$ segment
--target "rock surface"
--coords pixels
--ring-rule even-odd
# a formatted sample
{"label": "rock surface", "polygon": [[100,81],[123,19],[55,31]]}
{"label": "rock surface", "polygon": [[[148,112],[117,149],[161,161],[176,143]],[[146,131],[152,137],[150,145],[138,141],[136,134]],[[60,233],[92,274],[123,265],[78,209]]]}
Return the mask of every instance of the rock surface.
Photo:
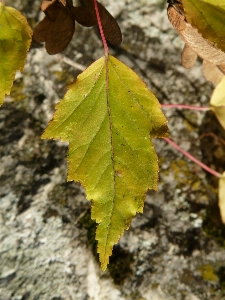
{"label": "rock surface", "polygon": [[[56,103],[65,93],[67,84],[81,72],[65,63],[60,56],[48,56],[44,48],[32,48],[29,53],[24,73],[18,75],[10,96],[0,110],[0,300],[145,300],[218,300],[225,299],[225,228],[222,224],[217,206],[217,181],[173,149],[162,140],[154,140],[159,159],[160,171],[159,188],[158,192],[148,191],[143,215],[138,214],[113,251],[108,270],[102,274],[96,258],[96,244],[94,240],[95,223],[90,220],[90,203],[85,198],[85,192],[80,185],[72,182],[66,182],[66,161],[67,145],[59,142],[41,140],[40,136],[51,117]],[[102,2],[117,19],[123,33],[123,42],[121,46],[111,48],[110,52],[137,72],[162,103],[182,103],[196,105],[208,105],[212,87],[202,76],[200,59],[191,70],[186,70],[179,64],[183,44],[167,19],[165,0],[119,0],[115,2],[104,0]],[[164,111],[167,117],[171,135],[180,146],[221,173],[225,168],[225,148],[215,136],[225,139],[225,134],[212,114],[168,109]],[[83,66],[87,66],[104,54],[97,30],[76,25],[75,37],[62,55]],[[22,10],[32,24],[36,23],[42,16],[39,11],[40,1],[13,1],[7,0],[7,4]]]}

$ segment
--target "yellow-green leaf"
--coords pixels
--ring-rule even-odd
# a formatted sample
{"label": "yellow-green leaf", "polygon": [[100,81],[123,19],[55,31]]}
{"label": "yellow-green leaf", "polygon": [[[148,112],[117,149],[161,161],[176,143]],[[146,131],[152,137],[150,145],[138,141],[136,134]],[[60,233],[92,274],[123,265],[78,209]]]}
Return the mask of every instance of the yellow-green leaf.
{"label": "yellow-green leaf", "polygon": [[224,175],[220,178],[219,183],[219,205],[221,218],[223,223],[225,224],[225,172],[221,175]]}
{"label": "yellow-green leaf", "polygon": [[182,0],[185,15],[186,19],[191,25],[197,29],[200,34],[218,48],[225,52],[225,30],[224,32],[225,24],[225,0]]}
{"label": "yellow-green leaf", "polygon": [[222,127],[225,129],[225,75],[222,80],[219,83],[214,90],[210,100],[211,108],[212,110],[215,114]]}
{"label": "yellow-green leaf", "polygon": [[114,245],[123,233],[124,229],[128,229],[133,216],[138,212],[142,212],[145,196],[147,189],[157,189],[158,171],[157,157],[150,137],[161,137],[167,134],[166,119],[162,113],[157,99],[147,88],[143,82],[132,70],[112,56],[100,58],[81,74],[77,78],[74,83],[70,85],[69,90],[66,94],[64,99],[59,102],[53,119],[42,136],[42,138],[51,138],[69,142],[68,165],[69,163],[68,180],[79,181],[86,189],[87,198],[92,200],[92,217],[98,224],[96,236],[102,269],[106,269]]}
{"label": "yellow-green leaf", "polygon": [[0,107],[3,103],[5,95],[9,95],[13,82],[15,75],[18,70],[22,71],[25,63],[27,52],[30,46],[31,41],[32,31],[30,27],[27,22],[26,18],[18,11],[14,8],[5,6],[0,2]]}

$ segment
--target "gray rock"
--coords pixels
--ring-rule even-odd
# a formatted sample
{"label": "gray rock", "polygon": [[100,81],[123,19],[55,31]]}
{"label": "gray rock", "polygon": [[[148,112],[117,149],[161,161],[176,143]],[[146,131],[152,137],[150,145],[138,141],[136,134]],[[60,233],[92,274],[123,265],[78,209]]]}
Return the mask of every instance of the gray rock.
{"label": "gray rock", "polygon": [[[113,251],[108,270],[102,274],[96,256],[96,244],[94,240],[95,223],[90,220],[90,203],[85,198],[85,191],[78,183],[66,182],[66,168],[67,144],[56,141],[41,140],[40,136],[54,112],[54,106],[65,93],[67,84],[81,72],[65,63],[60,56],[48,56],[44,48],[32,48],[29,52],[24,72],[18,75],[11,93],[0,110],[0,293],[0,300],[90,300],[152,300],[214,300],[225,299],[225,257],[224,240],[225,228],[221,222],[217,205],[217,181],[207,174],[199,167],[185,158],[162,140],[154,140],[160,167],[158,192],[148,191],[143,214],[138,214]],[[182,103],[196,105],[208,105],[212,87],[202,76],[200,59],[191,70],[186,70],[179,64],[183,43],[168,21],[165,1],[147,0],[136,1],[122,0],[115,4],[107,0],[102,1],[117,18],[123,33],[123,42],[121,46],[111,48],[110,53],[125,62],[137,72],[162,103]],[[225,160],[217,153],[224,152],[224,146],[217,144],[212,137],[199,137],[209,131],[224,139],[225,135],[212,114],[164,109],[165,114],[168,118],[170,133],[179,145],[204,162],[212,166],[220,172],[224,170]],[[63,55],[82,66],[87,66],[104,54],[97,30],[76,25],[75,36]],[[30,21],[38,21],[40,17],[39,6],[41,1],[13,1],[8,0],[7,4],[23,10]]]}

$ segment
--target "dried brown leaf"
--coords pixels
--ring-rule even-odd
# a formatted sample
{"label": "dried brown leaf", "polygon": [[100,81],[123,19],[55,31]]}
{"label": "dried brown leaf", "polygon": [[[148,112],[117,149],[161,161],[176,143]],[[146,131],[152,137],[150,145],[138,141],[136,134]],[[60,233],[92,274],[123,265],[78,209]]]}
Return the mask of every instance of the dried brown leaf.
{"label": "dried brown leaf", "polygon": [[[122,41],[122,34],[119,26],[115,19],[108,11],[103,5],[98,2],[97,1],[100,16],[102,25],[106,40],[112,44],[115,45],[120,45]],[[84,0],[84,2],[85,6],[75,7],[72,8],[72,10],[75,20],[82,25],[85,26],[89,27],[94,25],[97,24],[96,12],[95,11],[94,4],[93,0]]]}
{"label": "dried brown leaf", "polygon": [[210,42],[204,39],[201,34],[198,33],[197,29],[193,28],[185,19],[185,16],[172,6],[168,6],[168,17],[170,21],[173,26],[178,32],[181,37],[188,46],[191,47],[194,52],[203,59],[215,65],[224,65],[225,61],[225,53],[217,48]]}
{"label": "dried brown leaf", "polygon": [[97,24],[97,22],[96,15],[91,11],[89,7],[85,6],[80,6],[78,7],[73,7],[72,10],[73,15],[76,21],[83,26],[88,27],[90,27],[96,24]]}
{"label": "dried brown leaf", "polygon": [[58,4],[56,0],[52,0],[54,1],[44,1],[41,6],[41,9],[50,20],[54,22],[56,19],[58,15],[59,9]]}
{"label": "dried brown leaf", "polygon": [[[73,0],[50,0],[48,1],[43,1],[41,7],[46,16],[34,29],[34,39],[38,42],[45,42],[46,49],[49,54],[56,54],[63,51],[69,43],[73,35],[75,28],[75,24],[74,19],[82,25],[85,26],[92,26],[97,24],[96,11],[95,13],[94,2],[91,0],[84,0],[84,6],[77,7],[73,7]],[[115,45],[119,45],[122,40],[122,35],[119,27],[115,19],[111,15],[105,8],[105,7],[98,3],[99,11],[103,29],[106,39],[111,43]]]}
{"label": "dried brown leaf", "polygon": [[178,10],[176,11],[182,15],[184,14],[184,8],[183,10],[182,0],[170,0],[166,2],[169,2],[169,6],[167,7],[172,7],[176,10]]}
{"label": "dried brown leaf", "polygon": [[[66,0],[58,0],[65,6],[66,6]],[[53,0],[53,1],[54,1],[55,0]]]}
{"label": "dried brown leaf", "polygon": [[112,15],[106,10],[104,6],[99,3],[98,2],[99,11],[103,29],[106,38],[111,44],[116,45],[120,45],[122,41],[122,34],[120,28],[118,24]]}
{"label": "dried brown leaf", "polygon": [[197,58],[197,54],[193,51],[191,47],[189,47],[186,43],[182,52],[182,65],[186,68],[191,68],[193,67],[195,63]]}
{"label": "dried brown leaf", "polygon": [[225,64],[221,65],[218,66],[218,67],[223,74],[225,74]]}
{"label": "dried brown leaf", "polygon": [[55,0],[51,1],[43,1],[41,5],[41,9],[44,13],[48,8],[48,7],[52,5],[55,1]]}
{"label": "dried brown leaf", "polygon": [[203,75],[205,76],[206,80],[212,82],[214,86],[217,86],[224,76],[224,74],[220,71],[218,67],[211,63],[205,60],[203,60],[202,67]]}
{"label": "dried brown leaf", "polygon": [[[53,1],[43,1],[43,10],[46,15],[44,19],[35,27],[33,36],[36,41],[41,42],[45,42],[45,46],[48,53],[52,55],[62,52],[68,45],[74,33],[75,25],[74,19],[72,14],[70,11],[71,0],[65,3],[69,6],[64,7],[62,1],[53,0]],[[45,2],[51,2],[50,4]]]}

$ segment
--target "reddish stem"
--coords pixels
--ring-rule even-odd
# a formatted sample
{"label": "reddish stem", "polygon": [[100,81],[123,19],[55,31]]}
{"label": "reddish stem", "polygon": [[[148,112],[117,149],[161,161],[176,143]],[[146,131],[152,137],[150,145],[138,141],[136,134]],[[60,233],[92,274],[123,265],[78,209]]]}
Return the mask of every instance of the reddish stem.
{"label": "reddish stem", "polygon": [[170,108],[185,109],[193,110],[202,111],[208,111],[212,109],[209,107],[204,107],[192,106],[188,105],[176,104],[161,104],[161,107],[164,108]]}
{"label": "reddish stem", "polygon": [[176,144],[168,138],[164,138],[164,140],[170,144],[180,152],[193,161],[208,172],[217,177],[219,178],[223,177],[221,176],[223,175],[210,168],[198,160],[190,154],[181,148]]}
{"label": "reddish stem", "polygon": [[1,0],[3,7],[5,4],[5,0]]}
{"label": "reddish stem", "polygon": [[98,25],[100,32],[101,37],[104,47],[105,55],[108,56],[109,50],[108,51],[108,46],[106,40],[102,26],[101,20],[98,7],[97,2],[97,0],[93,0],[94,2],[95,10],[98,23]]}

